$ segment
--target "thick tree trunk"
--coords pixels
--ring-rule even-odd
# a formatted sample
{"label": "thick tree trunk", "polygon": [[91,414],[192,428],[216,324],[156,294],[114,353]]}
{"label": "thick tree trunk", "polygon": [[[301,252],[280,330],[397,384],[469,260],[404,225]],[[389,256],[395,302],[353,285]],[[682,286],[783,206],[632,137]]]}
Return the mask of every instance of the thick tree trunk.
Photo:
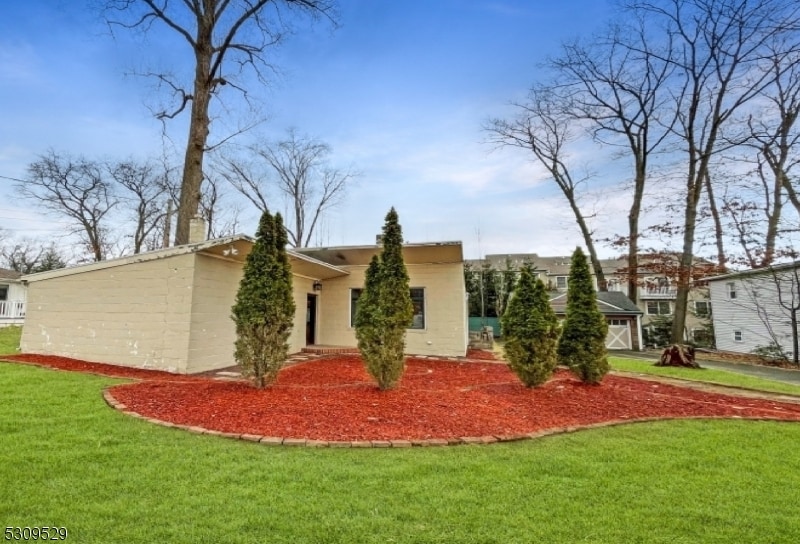
{"label": "thick tree trunk", "polygon": [[635,305],[638,301],[638,255],[639,221],[641,210],[641,206],[646,178],[646,164],[642,160],[636,169],[636,176],[633,200],[628,216],[629,230],[629,242],[627,262],[628,274],[627,289],[628,293],[628,297]]}
{"label": "thick tree trunk", "polygon": [[[691,280],[694,257],[694,242],[697,220],[698,206],[703,187],[703,182],[705,175],[707,159],[703,159],[699,166],[694,158],[690,158],[689,172],[687,178],[687,188],[684,221],[684,232],[682,252],[678,270],[678,285],[670,340],[672,344],[683,344],[685,337],[685,327],[688,303],[688,296],[691,285]],[[696,156],[696,150],[690,150],[690,156]],[[713,148],[713,141],[708,148]]]}
{"label": "thick tree trunk", "polygon": [[189,243],[189,227],[191,219],[198,213],[201,197],[201,190],[203,179],[203,161],[208,139],[210,120],[208,112],[213,85],[211,72],[212,46],[211,24],[199,23],[197,43],[195,48],[196,60],[196,68],[190,120],[179,203],[176,223],[175,246]]}

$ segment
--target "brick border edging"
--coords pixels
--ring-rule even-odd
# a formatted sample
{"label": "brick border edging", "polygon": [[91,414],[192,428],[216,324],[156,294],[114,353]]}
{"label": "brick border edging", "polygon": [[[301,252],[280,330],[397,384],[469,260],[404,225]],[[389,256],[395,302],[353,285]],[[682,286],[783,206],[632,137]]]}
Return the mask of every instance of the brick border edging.
{"label": "brick border edging", "polygon": [[198,426],[183,425],[144,416],[134,411],[128,410],[126,405],[116,400],[108,388],[103,391],[103,397],[107,404],[125,415],[140,419],[159,426],[183,430],[192,433],[246,441],[271,446],[296,446],[326,448],[401,448],[470,445],[480,445],[521,441],[587,430],[619,426],[628,424],[664,421],[697,420],[733,420],[770,421],[790,423],[798,423],[798,421],[766,417],[715,416],[662,417],[618,419],[584,425],[549,428],[524,434],[502,435],[491,435],[472,437],[402,440],[377,440],[331,441],[308,439],[275,437],[244,433],[236,433],[217,431]]}

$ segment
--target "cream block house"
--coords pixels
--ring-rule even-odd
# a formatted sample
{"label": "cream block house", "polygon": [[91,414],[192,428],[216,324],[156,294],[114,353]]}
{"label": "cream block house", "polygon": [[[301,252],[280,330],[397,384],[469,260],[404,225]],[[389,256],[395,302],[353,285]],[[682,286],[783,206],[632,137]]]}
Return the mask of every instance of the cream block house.
{"label": "cream block house", "polygon": [[[131,367],[157,369],[180,373],[194,373],[233,366],[234,325],[230,316],[246,256],[252,248],[253,238],[239,235],[25,276],[22,281],[28,286],[27,313],[20,347],[24,353],[50,354]],[[309,345],[319,344],[354,347],[356,343],[351,317],[370,257],[381,250],[377,245],[345,248],[289,250],[297,315],[289,341],[291,352],[298,352]],[[441,355],[465,355],[467,344],[467,326],[461,243],[413,244],[403,247],[416,307],[415,322],[407,335],[407,353]]]}

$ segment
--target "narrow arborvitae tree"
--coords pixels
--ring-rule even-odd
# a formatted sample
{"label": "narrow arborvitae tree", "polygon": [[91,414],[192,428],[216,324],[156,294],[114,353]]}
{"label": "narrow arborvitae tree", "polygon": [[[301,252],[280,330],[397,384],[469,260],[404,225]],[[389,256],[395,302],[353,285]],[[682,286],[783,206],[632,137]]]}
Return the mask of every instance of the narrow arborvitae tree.
{"label": "narrow arborvitae tree", "polygon": [[287,238],[281,215],[277,213],[274,217],[266,210],[262,215],[256,235],[256,241],[245,262],[243,275],[232,311],[232,318],[236,325],[235,359],[242,369],[244,375],[251,378],[256,387],[261,388],[274,381],[288,354],[288,338],[292,327],[295,311],[295,304],[293,299],[291,269],[286,252]]}
{"label": "narrow arborvitae tree", "polygon": [[402,375],[405,367],[404,353],[406,329],[411,325],[413,317],[413,307],[410,295],[409,279],[402,255],[402,232],[396,211],[392,208],[387,215],[383,231],[383,248],[379,257],[373,258],[366,273],[364,290],[359,298],[356,313],[356,332],[359,348],[367,370],[378,383],[380,389],[385,390],[394,388]]}
{"label": "narrow arborvitae tree", "polygon": [[566,318],[558,345],[558,358],[560,363],[567,366],[585,383],[598,384],[609,370],[605,343],[609,326],[597,305],[597,297],[587,259],[579,246],[572,255],[568,284]]}
{"label": "narrow arborvitae tree", "polygon": [[509,366],[517,375],[527,388],[543,384],[550,378],[557,365],[558,322],[549,301],[545,287],[541,280],[535,277],[529,264],[522,266],[519,277],[502,319],[502,328],[505,341],[505,353]]}
{"label": "narrow arborvitae tree", "polygon": [[379,307],[378,294],[379,288],[380,258],[374,254],[365,274],[365,284],[357,302],[355,321],[356,336],[359,350],[370,374],[374,376],[375,374],[370,368],[370,361],[379,361],[382,345],[381,331],[383,328],[383,322]]}

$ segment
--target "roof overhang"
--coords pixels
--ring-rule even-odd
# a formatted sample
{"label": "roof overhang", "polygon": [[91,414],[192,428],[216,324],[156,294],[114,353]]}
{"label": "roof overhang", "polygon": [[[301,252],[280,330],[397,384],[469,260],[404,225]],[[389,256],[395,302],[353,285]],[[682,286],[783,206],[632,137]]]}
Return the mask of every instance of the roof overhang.
{"label": "roof overhang", "polygon": [[347,275],[349,275],[349,272],[340,268],[318,260],[294,250],[287,250],[287,253],[293,274],[321,280],[325,280]]}
{"label": "roof overhang", "polygon": [[[404,261],[406,265],[427,264],[450,264],[463,262],[463,250],[461,242],[438,242],[430,243],[404,244],[402,248]],[[368,246],[348,246],[324,248],[301,248],[293,251],[334,266],[353,266],[368,265],[373,256],[379,254],[382,248],[376,244]]]}
{"label": "roof overhang", "polygon": [[[184,245],[147,252],[125,257],[32,274],[21,277],[24,283],[33,282],[111,268],[136,263],[168,258],[176,256],[195,253],[212,257],[240,263],[244,263],[254,244],[254,239],[246,235],[235,235],[192,244]],[[287,250],[287,255],[294,274],[322,280],[350,274],[347,271],[292,250]]]}
{"label": "roof overhang", "polygon": [[107,269],[130,264],[168,258],[180,255],[195,253],[200,253],[235,261],[243,262],[253,245],[253,239],[245,235],[235,235],[192,244],[184,245],[147,252],[124,257],[90,263],[26,275],[22,277],[24,283],[34,282],[99,270]]}

